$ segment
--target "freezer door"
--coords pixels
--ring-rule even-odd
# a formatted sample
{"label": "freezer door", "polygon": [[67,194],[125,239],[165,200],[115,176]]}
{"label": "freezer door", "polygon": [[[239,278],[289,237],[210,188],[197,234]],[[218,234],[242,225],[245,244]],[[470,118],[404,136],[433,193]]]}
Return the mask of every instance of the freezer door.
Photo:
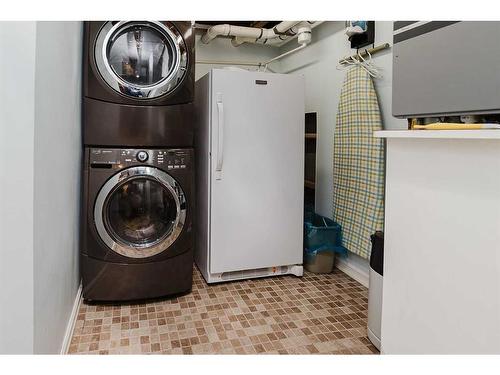
{"label": "freezer door", "polygon": [[210,273],[218,273],[293,264],[302,264],[303,218],[304,102],[304,84],[302,76],[223,70],[213,69],[212,76],[211,167],[211,230]]}

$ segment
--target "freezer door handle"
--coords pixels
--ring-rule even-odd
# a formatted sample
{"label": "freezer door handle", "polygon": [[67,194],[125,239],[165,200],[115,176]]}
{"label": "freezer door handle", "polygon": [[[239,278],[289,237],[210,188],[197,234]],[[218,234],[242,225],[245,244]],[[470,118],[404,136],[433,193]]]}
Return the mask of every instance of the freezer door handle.
{"label": "freezer door handle", "polygon": [[222,95],[218,93],[217,98],[218,124],[217,150],[216,168],[215,172],[215,176],[217,180],[222,180],[223,153],[224,127],[224,108],[222,100]]}

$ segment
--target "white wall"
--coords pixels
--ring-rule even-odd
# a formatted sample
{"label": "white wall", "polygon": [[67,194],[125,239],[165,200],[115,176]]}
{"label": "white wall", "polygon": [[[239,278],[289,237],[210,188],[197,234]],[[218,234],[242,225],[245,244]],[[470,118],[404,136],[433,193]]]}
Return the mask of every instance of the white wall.
{"label": "white wall", "polygon": [[0,219],[0,353],[59,353],[79,282],[78,267],[78,216],[81,137],[80,127],[82,26],[80,22],[0,22],[0,148],[1,152]]}
{"label": "white wall", "polygon": [[0,244],[0,353],[32,353],[33,344],[33,184],[34,98],[36,22],[0,22]]}
{"label": "white wall", "polygon": [[[343,57],[353,54],[344,31],[344,20],[343,21],[325,22],[312,30],[312,43],[306,48],[281,60],[280,71],[284,73],[304,74],[306,83],[306,111],[318,111],[317,163],[316,182],[316,211],[320,214],[331,218],[333,210],[332,204],[333,188],[333,139],[338,103],[343,80],[346,72],[342,70],[337,70],[338,61]],[[375,81],[385,129],[406,129],[406,121],[394,118],[391,114],[392,92],[392,53],[390,49],[372,57],[384,76]],[[377,21],[375,27],[375,46],[389,41],[392,46],[392,22],[382,21]],[[359,273],[367,272],[368,264],[366,260],[354,254],[350,254],[348,261]],[[296,46],[296,42],[292,41],[282,47],[281,53]]]}
{"label": "white wall", "polygon": [[35,98],[34,210],[34,353],[56,353],[60,351],[65,332],[79,284],[78,257],[78,249],[81,152],[81,98],[82,22],[37,22]]}

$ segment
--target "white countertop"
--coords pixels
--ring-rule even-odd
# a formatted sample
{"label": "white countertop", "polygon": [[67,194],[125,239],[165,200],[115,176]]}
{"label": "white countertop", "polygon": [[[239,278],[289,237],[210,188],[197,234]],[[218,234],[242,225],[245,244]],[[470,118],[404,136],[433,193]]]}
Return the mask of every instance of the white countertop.
{"label": "white countertop", "polygon": [[480,130],[390,130],[374,131],[374,137],[379,138],[403,138],[446,139],[491,139],[500,140],[500,129],[484,129]]}

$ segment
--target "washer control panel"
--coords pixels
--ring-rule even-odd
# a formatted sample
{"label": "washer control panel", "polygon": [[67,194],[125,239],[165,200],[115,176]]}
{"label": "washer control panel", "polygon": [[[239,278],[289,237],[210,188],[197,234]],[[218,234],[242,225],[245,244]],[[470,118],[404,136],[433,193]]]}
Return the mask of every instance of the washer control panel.
{"label": "washer control panel", "polygon": [[166,170],[180,170],[190,168],[193,152],[191,149],[124,149],[92,148],[90,151],[90,166],[95,167],[110,168],[114,167],[121,168],[134,165],[151,165],[159,167]]}

